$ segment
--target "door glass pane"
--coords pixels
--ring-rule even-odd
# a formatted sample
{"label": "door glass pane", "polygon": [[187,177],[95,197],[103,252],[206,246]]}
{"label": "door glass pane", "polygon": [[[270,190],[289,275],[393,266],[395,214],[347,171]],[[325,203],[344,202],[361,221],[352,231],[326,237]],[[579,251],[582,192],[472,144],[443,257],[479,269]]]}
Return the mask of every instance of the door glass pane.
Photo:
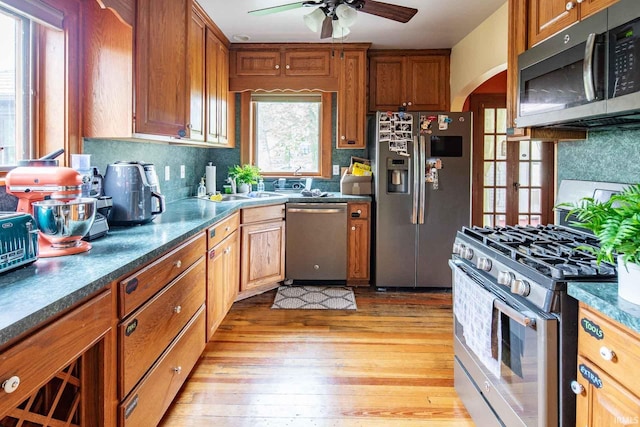
{"label": "door glass pane", "polygon": [[495,122],[496,114],[494,109],[488,108],[484,110],[484,133],[495,133]]}
{"label": "door glass pane", "polygon": [[544,144],[540,141],[531,141],[531,160],[542,160],[542,144]]}
{"label": "door glass pane", "polygon": [[506,186],[507,178],[507,162],[496,162],[496,185],[499,186]]}
{"label": "door glass pane", "polygon": [[495,221],[497,226],[502,226],[502,227],[506,226],[506,216],[504,215],[496,215],[495,217]]}
{"label": "door glass pane", "polygon": [[530,185],[529,176],[529,163],[527,162],[519,162],[519,184],[522,186],[528,187]]}
{"label": "door glass pane", "polygon": [[507,158],[507,143],[506,136],[504,135],[499,135],[498,137],[496,155],[496,159],[499,160],[506,160]]}
{"label": "door glass pane", "polygon": [[493,215],[483,215],[483,226],[486,227],[493,227]]}
{"label": "door glass pane", "polygon": [[519,212],[522,213],[528,213],[529,211],[529,190],[520,188],[518,192],[519,204]]}
{"label": "door glass pane", "polygon": [[530,224],[535,226],[537,225],[541,225],[541,216],[539,215],[531,215],[530,218]]}
{"label": "door glass pane", "polygon": [[494,186],[495,184],[495,163],[493,162],[484,162],[484,186]]}
{"label": "door glass pane", "polygon": [[542,163],[540,162],[531,162],[531,186],[539,187],[542,186],[542,177],[541,179],[542,171]]}
{"label": "door glass pane", "polygon": [[490,189],[484,189],[484,194],[483,211],[486,212],[494,212],[494,190],[489,188]]}
{"label": "door glass pane", "polygon": [[530,159],[529,154],[529,141],[520,141],[519,148],[519,159],[522,160],[526,160],[528,161]]}
{"label": "door glass pane", "polygon": [[530,212],[533,213],[541,213],[541,204],[542,194],[540,189],[531,189],[531,207]]}
{"label": "door glass pane", "polygon": [[506,109],[504,108],[498,108],[496,111],[496,133],[506,133]]}
{"label": "door glass pane", "polygon": [[485,135],[484,140],[484,159],[487,160],[493,160],[495,157],[495,137],[492,135]]}
{"label": "door glass pane", "polygon": [[506,198],[507,196],[506,189],[502,188],[497,188],[496,191],[496,210],[494,210],[498,213],[506,213]]}
{"label": "door glass pane", "polygon": [[518,224],[522,226],[525,226],[529,224],[529,216],[527,215],[519,215],[518,218]]}

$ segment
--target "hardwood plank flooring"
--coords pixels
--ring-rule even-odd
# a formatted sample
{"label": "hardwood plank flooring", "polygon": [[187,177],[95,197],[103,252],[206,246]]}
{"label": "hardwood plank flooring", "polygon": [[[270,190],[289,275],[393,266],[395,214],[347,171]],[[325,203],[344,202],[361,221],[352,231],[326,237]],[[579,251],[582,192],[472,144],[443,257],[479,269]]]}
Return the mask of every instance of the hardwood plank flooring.
{"label": "hardwood plank flooring", "polygon": [[458,427],[474,425],[453,388],[453,355],[451,293],[397,291],[379,292],[372,288],[355,288],[358,310],[270,310],[275,290],[235,303],[210,342],[187,382],[164,417],[161,427],[215,426],[220,427],[376,427]]}

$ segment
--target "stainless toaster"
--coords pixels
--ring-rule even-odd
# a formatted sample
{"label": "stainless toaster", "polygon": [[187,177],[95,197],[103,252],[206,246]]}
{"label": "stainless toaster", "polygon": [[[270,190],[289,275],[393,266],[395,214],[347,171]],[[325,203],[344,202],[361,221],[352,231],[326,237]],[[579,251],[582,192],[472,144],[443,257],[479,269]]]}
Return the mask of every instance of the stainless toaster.
{"label": "stainless toaster", "polygon": [[38,254],[38,231],[33,218],[30,214],[11,212],[0,212],[0,274],[29,264],[37,260]]}

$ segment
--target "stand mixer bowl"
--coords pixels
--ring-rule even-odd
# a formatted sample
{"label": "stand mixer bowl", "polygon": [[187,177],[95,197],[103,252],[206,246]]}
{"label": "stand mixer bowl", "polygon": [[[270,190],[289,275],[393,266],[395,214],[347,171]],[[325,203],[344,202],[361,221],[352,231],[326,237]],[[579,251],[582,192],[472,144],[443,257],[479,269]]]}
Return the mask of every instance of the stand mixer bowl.
{"label": "stand mixer bowl", "polygon": [[45,239],[50,242],[53,248],[70,248],[79,245],[83,236],[88,232],[95,219],[96,207],[96,199],[92,198],[79,198],[69,201],[53,200],[53,199],[35,202],[32,203],[33,211],[33,215],[41,236]]}

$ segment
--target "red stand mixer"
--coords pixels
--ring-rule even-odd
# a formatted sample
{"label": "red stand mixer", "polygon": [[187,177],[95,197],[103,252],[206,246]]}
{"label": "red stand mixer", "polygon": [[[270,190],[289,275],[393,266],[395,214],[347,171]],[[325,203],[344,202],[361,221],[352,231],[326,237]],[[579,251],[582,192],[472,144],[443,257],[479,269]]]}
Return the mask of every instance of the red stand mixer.
{"label": "red stand mixer", "polygon": [[49,257],[81,253],[91,249],[91,244],[81,240],[92,224],[95,216],[95,199],[89,198],[82,198],[82,190],[83,178],[76,170],[67,167],[47,166],[37,167],[28,166],[15,168],[6,175],[6,188],[7,192],[15,195],[19,199],[17,211],[33,215],[39,230],[39,239],[38,244],[40,257]]}

